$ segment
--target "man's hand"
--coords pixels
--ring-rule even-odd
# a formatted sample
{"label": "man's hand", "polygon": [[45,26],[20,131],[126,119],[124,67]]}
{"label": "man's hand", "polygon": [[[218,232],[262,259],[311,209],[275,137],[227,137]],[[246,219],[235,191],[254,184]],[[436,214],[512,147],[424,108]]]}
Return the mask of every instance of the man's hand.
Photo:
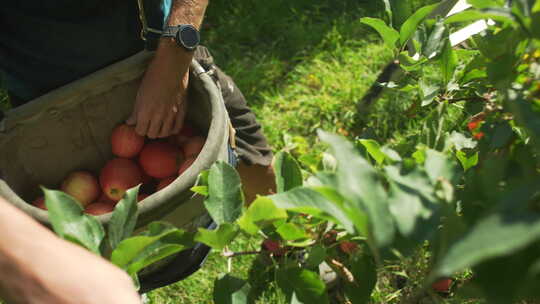
{"label": "man's hand", "polygon": [[50,231],[0,197],[0,297],[9,304],[45,303],[66,304],[114,304],[118,303],[129,304],[141,304],[140,299],[129,276],[125,272],[98,256],[78,246],[58,238]]}
{"label": "man's hand", "polygon": [[[127,122],[129,124],[136,124],[136,130],[138,134],[152,138],[165,137],[180,132],[187,109],[187,102],[186,97],[189,78],[188,69],[194,54],[181,48],[171,39],[161,39],[155,56],[147,70],[138,92],[134,110]],[[171,26],[182,24],[191,24],[199,29],[209,0],[173,0],[167,24]]]}
{"label": "man's hand", "polygon": [[192,55],[181,50],[170,42],[165,40],[161,42],[154,58],[150,64],[145,74],[137,94],[134,110],[127,123],[136,125],[136,132],[141,135],[151,138],[166,137],[177,133],[181,130],[187,109],[187,91],[189,79],[189,74],[188,69]]}

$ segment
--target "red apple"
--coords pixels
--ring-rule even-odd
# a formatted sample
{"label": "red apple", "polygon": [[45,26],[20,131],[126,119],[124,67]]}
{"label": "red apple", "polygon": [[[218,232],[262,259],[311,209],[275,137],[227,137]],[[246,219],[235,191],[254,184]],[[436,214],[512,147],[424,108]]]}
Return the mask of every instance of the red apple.
{"label": "red apple", "polygon": [[186,158],[180,167],[178,171],[178,175],[180,175],[190,167],[196,159],[195,157],[188,157],[190,158]]}
{"label": "red apple", "polygon": [[111,204],[106,202],[96,202],[91,204],[90,204],[85,208],[84,212],[90,214],[95,215],[99,215],[108,213],[113,211],[115,207]]}
{"label": "red apple", "polygon": [[173,182],[177,177],[178,176],[172,176],[167,178],[161,179],[157,186],[156,191],[160,191],[161,190]]}
{"label": "red apple", "polygon": [[83,206],[85,206],[96,200],[100,194],[100,188],[97,180],[91,173],[84,171],[74,171],[68,175],[61,185],[61,190],[74,198]]}
{"label": "red apple", "polygon": [[109,203],[114,205],[116,202],[110,199],[106,194],[102,192],[101,196],[95,201],[98,202],[102,202]]}
{"label": "red apple", "polygon": [[134,127],[124,124],[123,124],[116,127],[113,131],[111,137],[111,141],[112,153],[118,157],[129,158],[135,157],[142,150],[144,143],[144,137],[136,133]]}
{"label": "red apple", "polygon": [[275,240],[266,239],[262,242],[262,246],[264,250],[268,251],[272,254],[276,256],[280,256],[286,253],[287,249],[281,246],[280,242]]}
{"label": "red apple", "polygon": [[43,196],[37,198],[31,203],[36,207],[45,210],[47,210],[47,208],[45,204],[45,200]]}
{"label": "red apple", "polygon": [[196,135],[196,130],[192,127],[190,125],[184,124],[183,128],[182,129],[179,133],[179,134],[173,136],[173,143],[180,146],[187,142],[190,138]]}
{"label": "red apple", "polygon": [[173,175],[177,172],[179,165],[183,160],[180,150],[169,143],[162,141],[155,141],[157,142],[152,142],[144,146],[139,157],[139,162],[145,173],[152,177],[162,179]]}
{"label": "red apple", "polygon": [[450,278],[443,278],[436,281],[432,284],[432,289],[437,292],[442,293],[449,293],[453,280]]}
{"label": "red apple", "polygon": [[196,156],[202,151],[204,144],[206,140],[204,137],[199,136],[195,136],[188,139],[183,145],[184,157],[187,158],[194,156]]}
{"label": "red apple", "polygon": [[100,178],[100,183],[104,193],[109,198],[114,201],[119,201],[124,195],[127,190],[140,184],[142,180],[142,174],[140,169],[135,162],[124,158],[115,158],[108,162],[101,171]]}
{"label": "red apple", "polygon": [[350,254],[354,253],[357,249],[358,245],[356,243],[348,241],[343,241],[341,242],[340,242],[339,246],[342,252],[349,254]]}

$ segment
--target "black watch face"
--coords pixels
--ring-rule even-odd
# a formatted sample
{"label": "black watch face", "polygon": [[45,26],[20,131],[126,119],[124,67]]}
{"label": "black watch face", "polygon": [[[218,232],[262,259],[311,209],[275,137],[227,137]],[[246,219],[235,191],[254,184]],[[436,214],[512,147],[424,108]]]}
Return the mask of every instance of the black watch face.
{"label": "black watch face", "polygon": [[191,50],[195,49],[198,45],[200,40],[199,33],[194,27],[190,25],[185,25],[187,26],[182,26],[179,30],[177,36],[178,34],[177,41],[180,43],[186,48]]}

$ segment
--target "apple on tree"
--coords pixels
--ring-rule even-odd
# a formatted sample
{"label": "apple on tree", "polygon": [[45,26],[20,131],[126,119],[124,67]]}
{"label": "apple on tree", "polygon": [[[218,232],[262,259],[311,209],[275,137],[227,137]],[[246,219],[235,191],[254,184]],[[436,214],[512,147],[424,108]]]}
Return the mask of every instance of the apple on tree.
{"label": "apple on tree", "polygon": [[453,282],[454,281],[450,278],[442,278],[432,283],[432,285],[431,286],[434,291],[440,293],[449,293]]}

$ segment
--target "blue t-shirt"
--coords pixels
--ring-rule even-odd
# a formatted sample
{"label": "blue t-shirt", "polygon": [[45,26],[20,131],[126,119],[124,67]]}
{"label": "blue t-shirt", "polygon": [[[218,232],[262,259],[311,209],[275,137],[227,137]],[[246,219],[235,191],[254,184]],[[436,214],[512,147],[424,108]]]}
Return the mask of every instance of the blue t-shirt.
{"label": "blue t-shirt", "polygon": [[[146,44],[141,38],[141,25],[137,0],[50,0],[46,1],[5,1],[0,7],[0,72],[2,72],[2,81],[10,94],[24,101],[30,100],[138,52],[145,48],[150,49],[154,48],[158,37],[154,34],[148,34]],[[145,14],[149,27],[162,29],[170,8],[170,0],[143,0]]]}

